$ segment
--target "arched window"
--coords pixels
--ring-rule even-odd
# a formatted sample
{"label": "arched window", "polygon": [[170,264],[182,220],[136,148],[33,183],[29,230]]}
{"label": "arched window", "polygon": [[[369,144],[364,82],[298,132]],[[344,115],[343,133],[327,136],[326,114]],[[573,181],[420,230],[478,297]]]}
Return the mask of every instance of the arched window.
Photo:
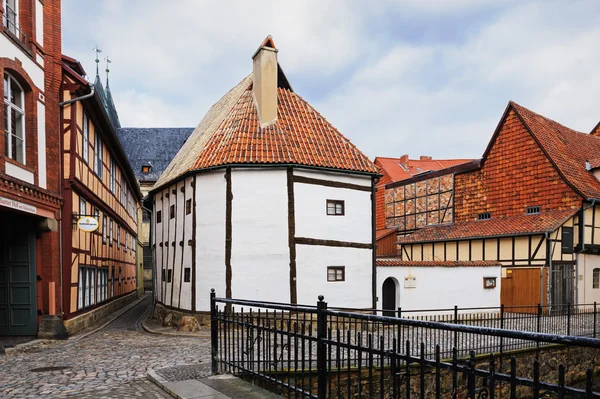
{"label": "arched window", "polygon": [[594,268],[593,271],[593,288],[600,288],[600,268]]}
{"label": "arched window", "polygon": [[26,164],[25,149],[25,98],[24,91],[18,82],[10,74],[4,73],[4,103],[5,107],[4,120],[4,127],[6,139],[6,156],[22,164]]}

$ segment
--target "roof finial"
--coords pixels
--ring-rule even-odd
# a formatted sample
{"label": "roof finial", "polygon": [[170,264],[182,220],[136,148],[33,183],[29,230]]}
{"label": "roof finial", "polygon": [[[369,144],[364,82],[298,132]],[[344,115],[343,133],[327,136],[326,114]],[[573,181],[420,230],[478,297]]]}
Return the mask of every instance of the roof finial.
{"label": "roof finial", "polygon": [[108,56],[106,58],[105,56],[106,66],[106,70],[105,68],[106,76],[106,87],[108,90],[109,82],[109,71],[110,73],[109,65],[112,61],[110,60]]}
{"label": "roof finial", "polygon": [[96,45],[93,50],[94,51],[96,52],[96,56],[95,60],[96,64],[96,77],[99,77],[99,64],[100,60],[99,59],[99,55],[102,51],[103,50],[99,49],[97,45]]}

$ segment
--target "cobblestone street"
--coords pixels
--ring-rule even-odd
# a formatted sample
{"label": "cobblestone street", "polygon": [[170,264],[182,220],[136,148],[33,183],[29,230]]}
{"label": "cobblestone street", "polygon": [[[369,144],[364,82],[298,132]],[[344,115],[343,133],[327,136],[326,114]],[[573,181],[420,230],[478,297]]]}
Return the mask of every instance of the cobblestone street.
{"label": "cobblestone street", "polygon": [[47,342],[0,357],[0,397],[30,398],[45,397],[110,398],[164,398],[169,397],[146,378],[146,369],[151,368],[156,370],[164,369],[163,374],[170,380],[178,380],[177,370],[186,370],[182,365],[191,365],[196,377],[208,375],[210,370],[210,339],[177,337],[149,334],[143,331],[141,324],[142,320],[150,315],[152,310],[151,296],[149,294],[139,303],[106,327],[84,338],[65,341]]}

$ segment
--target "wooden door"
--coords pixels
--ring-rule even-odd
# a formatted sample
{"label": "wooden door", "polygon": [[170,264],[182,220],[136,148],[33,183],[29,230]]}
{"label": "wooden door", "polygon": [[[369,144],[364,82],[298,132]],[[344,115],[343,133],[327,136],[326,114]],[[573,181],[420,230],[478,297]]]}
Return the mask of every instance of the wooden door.
{"label": "wooden door", "polygon": [[537,313],[537,304],[546,305],[546,282],[547,274],[544,268],[537,267],[535,268],[512,268],[508,267],[504,269],[506,277],[501,278],[501,303],[506,307],[521,307],[519,308],[508,309],[506,311],[524,313]]}

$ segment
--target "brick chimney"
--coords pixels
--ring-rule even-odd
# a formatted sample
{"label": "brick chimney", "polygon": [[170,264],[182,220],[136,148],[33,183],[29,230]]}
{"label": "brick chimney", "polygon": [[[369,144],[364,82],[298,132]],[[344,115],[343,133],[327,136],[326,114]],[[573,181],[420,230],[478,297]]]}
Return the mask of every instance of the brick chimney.
{"label": "brick chimney", "polygon": [[408,162],[408,154],[405,154],[400,157],[400,162],[398,162],[404,165],[406,165]]}
{"label": "brick chimney", "polygon": [[422,155],[420,156],[420,160],[424,161],[428,160],[432,160],[432,156],[428,156]]}
{"label": "brick chimney", "polygon": [[277,80],[278,76],[277,50],[270,34],[253,55],[253,95],[258,110],[259,122],[264,126],[276,122],[277,118],[277,90],[278,84]]}

